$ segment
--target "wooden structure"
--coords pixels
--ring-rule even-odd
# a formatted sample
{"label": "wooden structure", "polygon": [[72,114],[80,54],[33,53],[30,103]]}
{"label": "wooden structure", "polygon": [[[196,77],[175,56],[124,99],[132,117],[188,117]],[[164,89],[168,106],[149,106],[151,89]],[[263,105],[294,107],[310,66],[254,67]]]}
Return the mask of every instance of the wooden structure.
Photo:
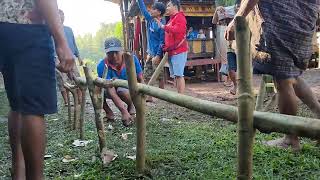
{"label": "wooden structure", "polygon": [[[181,0],[182,10],[185,13],[187,21],[187,28],[193,27],[196,31],[202,29],[207,37],[204,39],[196,39],[188,40],[189,47],[188,56],[188,60],[186,64],[186,70],[190,72],[195,72],[196,76],[200,77],[204,69],[205,73],[208,67],[213,69],[216,74],[218,81],[220,78],[219,70],[220,68],[220,63],[221,63],[219,59],[214,59],[215,45],[215,39],[213,38],[212,25],[211,21],[214,11],[215,6],[213,0]],[[130,50],[134,50],[136,55],[137,55],[142,59],[147,59],[147,45],[146,22],[142,16],[138,17],[128,20],[127,17],[129,13],[131,5],[132,0],[105,0],[115,3],[119,4],[121,7],[122,19],[125,30],[124,34],[127,34],[124,42],[128,42],[128,46]],[[141,31],[139,33],[139,38],[134,39],[136,42],[132,42],[135,35],[134,29],[137,29],[137,25]],[[155,0],[145,0],[145,3],[148,9],[150,9]],[[158,0],[166,3],[168,0]],[[138,46],[134,47],[133,43],[134,44],[139,44]],[[166,17],[167,21],[169,20],[169,17]]]}

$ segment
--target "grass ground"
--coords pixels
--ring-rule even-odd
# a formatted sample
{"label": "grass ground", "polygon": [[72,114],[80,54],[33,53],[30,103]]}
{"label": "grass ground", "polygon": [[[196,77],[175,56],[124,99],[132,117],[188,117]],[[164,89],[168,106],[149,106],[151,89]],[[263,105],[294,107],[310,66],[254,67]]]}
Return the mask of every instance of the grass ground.
{"label": "grass ground", "polygon": [[[204,115],[160,101],[156,106],[149,106],[147,113],[147,167],[150,174],[145,179],[236,179],[236,151],[237,145],[236,126],[220,119]],[[106,130],[107,146],[118,154],[118,158],[107,167],[103,168],[98,156],[99,152],[97,137],[93,120],[92,105],[87,105],[85,129],[86,140],[93,140],[88,146],[81,148],[73,148],[72,143],[77,137],[76,133],[66,129],[66,108],[60,107],[60,113],[46,117],[48,126],[47,147],[46,154],[53,156],[45,161],[45,173],[47,179],[136,179],[135,172],[135,162],[125,157],[135,154],[135,128],[124,128],[119,121],[115,122],[113,131]],[[312,141],[303,138],[303,151],[297,154],[287,150],[266,147],[260,142],[281,136],[277,134],[262,134],[258,132],[256,136],[256,142],[254,148],[254,179],[320,179],[320,154],[319,147],[316,147]],[[10,155],[6,122],[0,120],[0,179],[9,179]],[[4,93],[0,91],[0,116],[4,116],[6,111],[4,100]],[[78,159],[69,163],[63,163],[62,158],[67,155]],[[126,141],[121,138],[121,133],[133,132]],[[303,106],[300,114],[306,116],[310,115]]]}

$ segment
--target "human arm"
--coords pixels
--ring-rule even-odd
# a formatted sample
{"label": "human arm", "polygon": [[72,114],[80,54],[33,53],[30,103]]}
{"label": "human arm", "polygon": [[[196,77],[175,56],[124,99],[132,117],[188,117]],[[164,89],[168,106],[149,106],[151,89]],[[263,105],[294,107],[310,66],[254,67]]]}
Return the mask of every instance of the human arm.
{"label": "human arm", "polygon": [[122,120],[128,121],[128,120],[132,119],[132,117],[128,111],[125,107],[123,102],[117,93],[116,88],[114,87],[110,87],[106,89],[107,92],[111,99],[115,105],[119,110],[120,111],[122,116]]}
{"label": "human arm", "polygon": [[54,39],[56,52],[59,58],[60,62],[60,64],[56,67],[62,72],[69,72],[72,68],[73,67],[74,59],[71,51],[69,47],[68,46],[64,33],[62,24],[58,13],[57,0],[35,0],[35,2],[40,11],[44,18],[51,32]]}
{"label": "human arm", "polygon": [[[163,48],[165,36],[165,31],[162,29],[160,29],[160,36],[159,34],[160,38],[160,44],[158,48],[158,50],[156,54],[156,56],[157,56],[161,57],[163,54]],[[165,23],[165,20],[163,20],[163,23]]]}
{"label": "human arm", "polygon": [[178,17],[174,20],[176,21],[174,25],[171,25],[171,23],[166,25],[162,24],[163,23],[158,20],[156,20],[158,23],[159,27],[165,30],[165,32],[178,33],[185,33],[186,31],[186,19],[184,17],[180,16],[181,17]]}
{"label": "human arm", "polygon": [[138,0],[138,5],[141,12],[143,16],[144,16],[147,21],[151,21],[153,19],[149,12],[147,10],[145,3],[144,4],[143,0]]}
{"label": "human arm", "polygon": [[[259,1],[260,0],[245,0],[241,2],[241,5],[238,11],[235,16],[235,17],[240,16],[246,17],[254,8]],[[226,40],[232,40],[231,36],[233,36],[230,34],[234,33],[234,27],[235,23],[234,19],[229,23],[228,27],[227,27],[224,35]]]}

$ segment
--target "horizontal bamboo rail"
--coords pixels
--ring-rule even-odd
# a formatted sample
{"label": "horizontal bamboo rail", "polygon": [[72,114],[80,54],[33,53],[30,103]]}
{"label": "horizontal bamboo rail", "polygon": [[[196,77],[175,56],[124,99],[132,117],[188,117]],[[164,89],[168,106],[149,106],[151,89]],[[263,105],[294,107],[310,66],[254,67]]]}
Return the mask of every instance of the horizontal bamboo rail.
{"label": "horizontal bamboo rail", "polygon": [[[262,132],[267,133],[275,132],[287,134],[294,134],[299,136],[304,137],[319,139],[320,137],[320,120],[316,119],[294,116],[287,115],[274,113],[254,111],[254,127]],[[237,111],[237,107],[232,106],[209,101],[200,99],[170,91],[138,83],[138,88],[139,92],[144,94],[149,95],[174,104],[196,111],[206,114],[214,116],[236,123],[238,118]],[[118,80],[110,81],[98,78],[93,82],[98,86],[106,88],[114,86],[117,87],[123,87],[128,88],[128,83],[124,80]]]}

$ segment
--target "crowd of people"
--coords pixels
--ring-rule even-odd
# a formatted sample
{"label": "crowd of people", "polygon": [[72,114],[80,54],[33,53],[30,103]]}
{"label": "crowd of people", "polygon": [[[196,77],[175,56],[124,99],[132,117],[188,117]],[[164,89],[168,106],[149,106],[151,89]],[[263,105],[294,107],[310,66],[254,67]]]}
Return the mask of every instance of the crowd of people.
{"label": "crowd of people", "polygon": [[[4,78],[7,95],[11,108],[8,118],[8,125],[12,157],[12,179],[44,179],[43,168],[45,145],[45,127],[44,114],[57,113],[56,74],[60,82],[59,88],[65,100],[65,91],[63,85],[67,78],[71,79],[79,74],[74,64],[77,58],[82,63],[71,28],[63,26],[64,16],[62,10],[59,14],[56,0],[5,0],[0,2],[0,69]],[[273,76],[279,97],[279,110],[281,114],[297,115],[297,96],[320,118],[320,105],[310,88],[300,76],[306,68],[306,61],[312,53],[310,48],[320,4],[319,0],[299,1],[285,1],[249,0],[238,3],[235,16],[247,16],[259,2],[259,13],[263,19],[263,36],[258,47],[259,50],[269,54],[271,58],[263,61],[256,61],[254,65],[254,71],[258,73],[269,74]],[[142,0],[138,0],[139,6],[147,21],[148,49],[148,56],[144,70],[147,81],[166,51],[169,56],[169,64],[170,76],[175,79],[177,91],[183,94],[185,89],[184,69],[187,58],[188,45],[187,40],[187,23],[179,0],[170,0],[166,6],[157,1],[148,12]],[[105,42],[105,49],[106,57],[99,62],[97,69],[99,77],[110,79],[127,79],[123,56],[123,50],[120,39],[108,38]],[[108,88],[104,96],[112,100],[122,114],[123,125],[128,126],[132,124],[135,110],[127,88]],[[229,67],[229,74],[236,88],[236,47],[232,46],[234,39],[234,18],[232,18],[225,31],[225,37],[230,43],[227,55]],[[286,148],[290,146],[294,149],[300,149],[299,138],[292,133],[283,138],[267,142],[268,145]],[[134,60],[138,82],[143,83],[145,78],[138,58],[134,55]],[[104,109],[109,120],[114,120],[114,114],[105,100]],[[165,12],[170,16],[170,20],[166,23],[163,17]],[[102,77],[105,66],[109,67],[106,77]],[[159,78],[159,87],[163,89],[163,80]],[[217,8],[222,13],[227,13],[227,9]],[[204,38],[203,33],[199,30],[198,38]],[[217,23],[227,23],[218,19]],[[188,34],[192,34],[192,30],[189,29]],[[127,104],[126,109],[123,103]],[[79,97],[83,96],[79,93]]]}

